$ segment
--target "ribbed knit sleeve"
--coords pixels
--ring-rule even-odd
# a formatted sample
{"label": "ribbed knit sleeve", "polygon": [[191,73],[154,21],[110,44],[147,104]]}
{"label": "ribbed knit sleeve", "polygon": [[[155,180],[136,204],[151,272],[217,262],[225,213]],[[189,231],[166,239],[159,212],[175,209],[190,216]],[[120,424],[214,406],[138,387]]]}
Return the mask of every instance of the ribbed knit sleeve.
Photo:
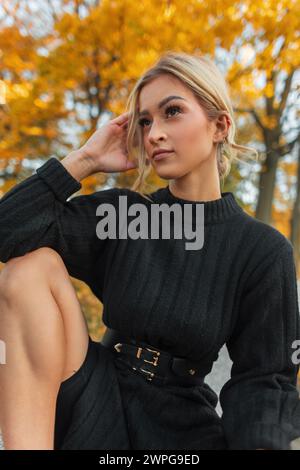
{"label": "ribbed knit sleeve", "polygon": [[23,255],[41,247],[51,247],[60,254],[70,275],[84,281],[90,286],[94,283],[96,265],[98,272],[101,267],[108,239],[101,239],[97,237],[96,226],[100,219],[96,215],[96,210],[100,203],[109,203],[116,204],[119,188],[114,188],[95,192],[91,194],[76,196],[67,201],[70,196],[81,188],[81,184],[66,169],[57,158],[52,157],[37,169],[36,173],[16,185],[0,199],[0,261],[5,262],[14,257]]}
{"label": "ribbed knit sleeve", "polygon": [[220,391],[220,403],[223,410],[222,422],[226,438],[230,449],[266,449],[289,450],[291,441],[300,437],[300,405],[299,396],[296,386],[299,367],[299,355],[295,354],[299,350],[300,328],[295,265],[293,255],[293,247],[287,239],[274,253],[271,261],[264,262],[250,275],[242,299],[234,331],[227,343],[228,352],[233,362],[230,378]]}

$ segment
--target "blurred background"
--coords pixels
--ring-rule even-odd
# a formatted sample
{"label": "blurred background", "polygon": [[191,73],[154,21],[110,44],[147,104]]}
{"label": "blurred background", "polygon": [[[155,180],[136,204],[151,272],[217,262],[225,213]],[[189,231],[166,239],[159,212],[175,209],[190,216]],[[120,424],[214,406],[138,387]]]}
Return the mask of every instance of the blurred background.
{"label": "blurred background", "polygon": [[[140,76],[164,51],[173,50],[206,55],[213,59],[228,80],[238,130],[236,142],[257,148],[261,156],[261,161],[234,164],[221,191],[233,191],[238,201],[249,214],[275,227],[293,243],[298,280],[300,276],[300,127],[299,121],[300,3],[295,0],[240,0],[189,1],[177,0],[105,0],[0,0],[0,197],[17,183],[29,176],[50,156],[63,157],[72,150],[77,148],[101,125],[124,111],[126,100],[133,85]],[[101,320],[102,305],[86,285],[72,278],[93,340],[100,340],[105,330]],[[127,173],[96,174],[82,181],[82,190],[75,195],[85,194],[115,186],[130,187],[137,175],[134,170]],[[157,187],[165,186],[166,182],[152,173],[147,181]],[[227,356],[219,369],[219,374],[231,365]],[[219,380],[215,385],[218,390],[222,384]]]}

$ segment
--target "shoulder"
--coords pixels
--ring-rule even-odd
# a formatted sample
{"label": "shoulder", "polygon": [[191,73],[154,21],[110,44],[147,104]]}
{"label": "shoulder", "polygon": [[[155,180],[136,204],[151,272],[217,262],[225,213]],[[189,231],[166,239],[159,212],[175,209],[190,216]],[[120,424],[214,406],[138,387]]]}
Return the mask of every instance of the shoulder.
{"label": "shoulder", "polygon": [[276,228],[253,217],[245,212],[243,213],[244,225],[244,238],[243,242],[246,251],[247,263],[244,274],[247,279],[264,276],[266,272],[271,270],[273,266],[278,263],[286,263],[292,268],[294,252],[292,243],[287,237]]}
{"label": "shoulder", "polygon": [[132,204],[138,203],[151,204],[151,201],[145,198],[137,192],[127,188],[114,187],[112,188],[102,188],[87,195],[81,195],[71,198],[72,203],[71,204],[75,206],[84,206],[87,210],[92,209],[93,210],[100,205],[109,204],[116,208],[114,209],[123,211]]}
{"label": "shoulder", "polygon": [[114,205],[118,202],[118,198],[122,193],[123,189],[116,187],[112,187],[114,188],[103,188],[92,193],[86,196],[84,196],[92,202],[100,204],[101,203],[113,203]]}
{"label": "shoulder", "polygon": [[264,222],[259,220],[245,212],[242,214],[245,236],[250,246],[255,247],[265,254],[265,256],[273,252],[273,250],[277,248],[284,247],[287,249],[293,249],[293,245],[287,237],[275,227]]}

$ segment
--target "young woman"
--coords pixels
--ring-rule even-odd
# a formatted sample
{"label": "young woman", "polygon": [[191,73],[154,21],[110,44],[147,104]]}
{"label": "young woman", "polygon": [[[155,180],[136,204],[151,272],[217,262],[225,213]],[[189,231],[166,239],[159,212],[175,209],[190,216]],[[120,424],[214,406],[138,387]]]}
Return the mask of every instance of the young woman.
{"label": "young woman", "polygon": [[[6,449],[290,449],[290,441],[300,436],[300,404],[296,384],[299,367],[295,352],[300,337],[296,277],[292,245],[280,232],[248,215],[238,203],[232,192],[221,192],[220,181],[229,174],[231,162],[252,149],[236,144],[234,117],[226,84],[216,65],[208,59],[183,53],[167,52],[140,78],[129,97],[129,110],[96,131],[84,145],[61,160],[52,157],[32,175],[7,192],[0,201],[0,260],[6,263],[0,276],[0,331],[7,350],[7,363],[0,366],[0,424]],[[189,206],[191,218],[182,219],[189,229],[203,227],[204,238],[200,249],[187,249],[185,237],[146,237],[145,208],[153,228],[152,206],[164,209],[159,228],[167,221],[171,229]],[[103,304],[103,322],[108,328],[101,343],[92,341],[69,275],[86,282]],[[97,172],[120,172],[138,168],[138,178],[132,188],[112,188],[70,198],[79,189],[84,178]],[[217,396],[204,380],[225,343],[233,363],[230,380],[221,389],[222,418],[216,412]],[[146,194],[143,190],[145,179],[151,168],[163,179],[169,181],[168,185]],[[143,214],[143,236],[136,237],[136,212],[137,206]],[[108,210],[109,236],[105,237],[99,222]],[[127,236],[116,236],[115,223],[128,229]],[[127,202],[128,214],[121,204]],[[175,206],[174,218],[168,216]]]}

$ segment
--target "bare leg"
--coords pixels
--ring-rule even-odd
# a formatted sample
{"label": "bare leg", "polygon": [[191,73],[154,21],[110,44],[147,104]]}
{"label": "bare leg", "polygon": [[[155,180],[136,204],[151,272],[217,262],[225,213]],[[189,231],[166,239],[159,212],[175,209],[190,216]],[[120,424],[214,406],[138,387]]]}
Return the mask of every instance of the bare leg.
{"label": "bare leg", "polygon": [[58,392],[61,382],[72,375],[82,364],[88,345],[88,330],[69,276],[61,259],[57,253],[49,248],[41,248],[23,256],[11,259],[5,266],[0,276],[0,337],[6,344],[6,364],[0,365],[0,427],[2,431],[5,450],[22,449],[53,449],[56,402]]}

